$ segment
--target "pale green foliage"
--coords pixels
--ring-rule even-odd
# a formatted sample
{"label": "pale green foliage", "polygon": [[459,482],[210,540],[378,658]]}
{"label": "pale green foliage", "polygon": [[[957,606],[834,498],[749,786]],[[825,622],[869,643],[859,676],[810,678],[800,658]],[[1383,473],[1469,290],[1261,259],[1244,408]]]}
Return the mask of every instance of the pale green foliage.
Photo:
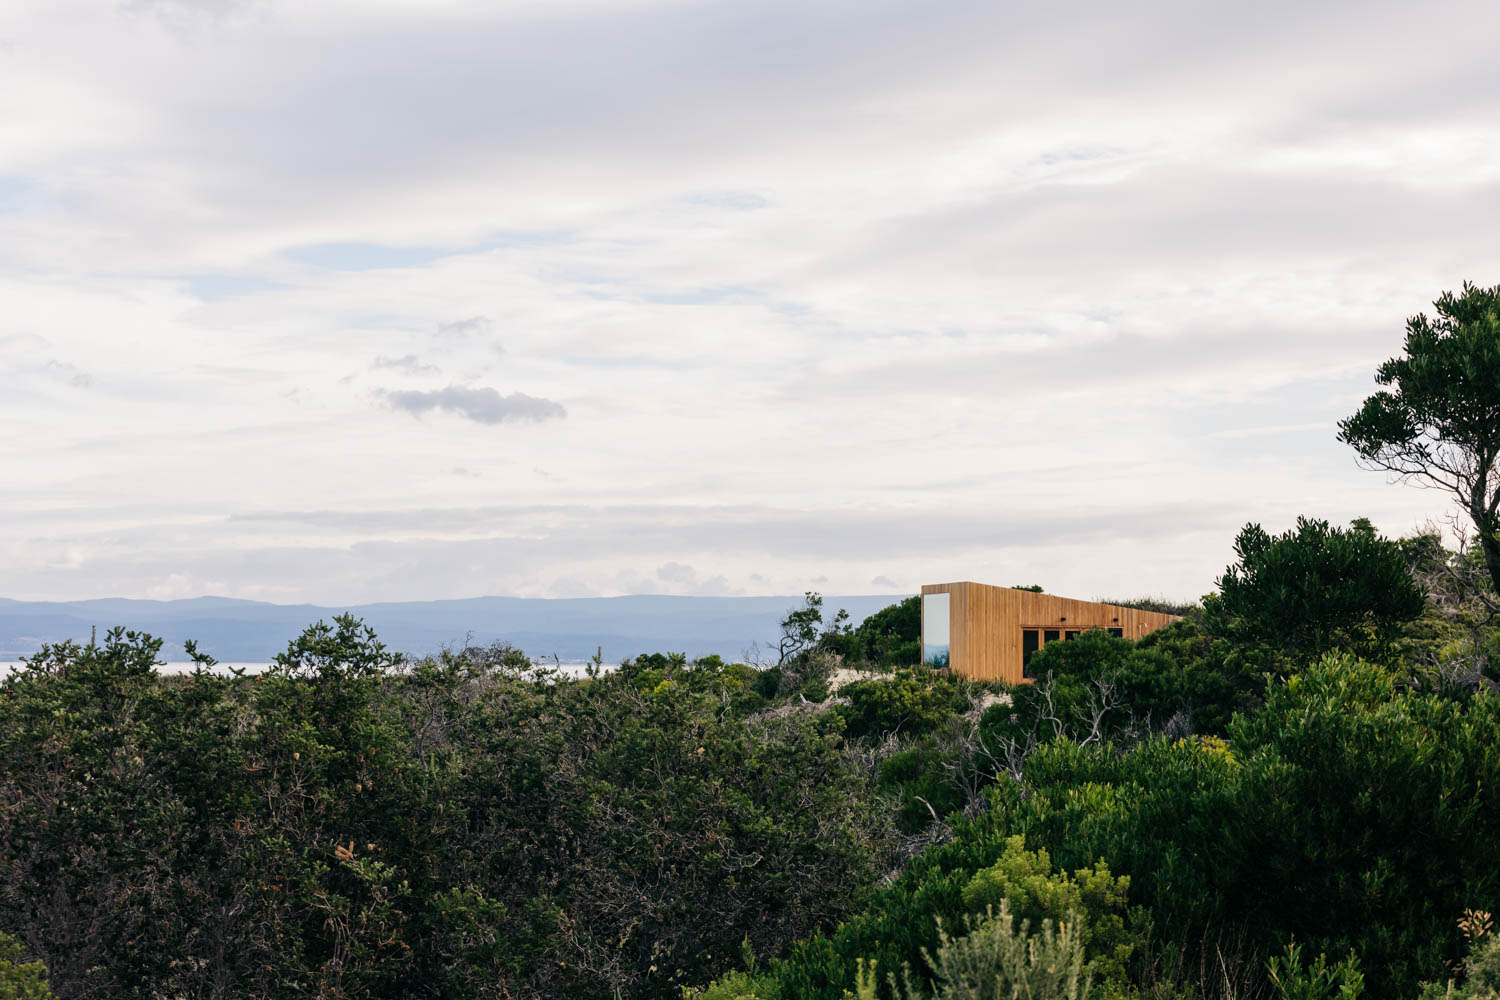
{"label": "pale green foliage", "polygon": [[684,987],[682,991],[683,1000],[777,1000],[781,995],[780,985],[775,976],[758,970],[758,965],[750,939],[747,934],[741,945],[741,958],[746,971],[736,970],[726,974],[706,987],[698,989]]}
{"label": "pale green foliage", "polygon": [[1321,952],[1314,961],[1304,963],[1300,946],[1291,941],[1282,954],[1271,958],[1268,963],[1268,976],[1279,1000],[1359,1000],[1364,988],[1364,978],[1356,956],[1352,951],[1344,961],[1330,964]]}
{"label": "pale green foliage", "polygon": [[1071,873],[1055,872],[1047,850],[1026,851],[1021,835],[1007,838],[1005,852],[995,864],[976,873],[961,892],[967,909],[977,912],[990,907],[1004,907],[1023,920],[1038,924],[1051,920],[1055,925],[1076,914],[1076,928],[1070,931],[1087,951],[1091,969],[1103,979],[1119,979],[1135,945],[1125,926],[1129,877],[1114,877],[1103,861]]}
{"label": "pale green foliage", "polygon": [[1463,964],[1463,983],[1459,984],[1452,980],[1442,984],[1431,983],[1425,984],[1419,1000],[1500,1000],[1500,937],[1491,932],[1492,922],[1487,912],[1469,911],[1459,925],[1472,940],[1470,951]]}
{"label": "pale green foliage", "polygon": [[684,989],[683,995],[686,1000],[775,1000],[780,994],[778,985],[774,976],[732,971],[701,990]]}
{"label": "pale green foliage", "polygon": [[11,936],[0,931],[0,1000],[52,1000],[54,995],[48,987],[46,966],[40,961],[26,962],[21,945]]}
{"label": "pale green foliage", "polygon": [[1074,916],[1059,921],[1043,920],[1037,933],[1030,933],[1030,921],[1016,921],[1004,899],[997,909],[991,907],[980,921],[966,920],[966,935],[951,938],[939,925],[939,945],[935,955],[926,954],[936,984],[933,1000],[1085,1000],[1090,991],[1091,977],[1087,974],[1083,940],[1078,930],[1081,922]]}
{"label": "pale green foliage", "polygon": [[[844,991],[842,1000],[878,1000],[878,980],[876,975],[877,961],[872,959],[857,959],[856,980],[856,991],[852,993],[847,990]],[[909,988],[906,993],[910,996]]]}
{"label": "pale green foliage", "polygon": [[1489,935],[1476,944],[1465,964],[1467,978],[1465,986],[1466,996],[1475,1000],[1492,1000],[1500,996],[1500,938]]}

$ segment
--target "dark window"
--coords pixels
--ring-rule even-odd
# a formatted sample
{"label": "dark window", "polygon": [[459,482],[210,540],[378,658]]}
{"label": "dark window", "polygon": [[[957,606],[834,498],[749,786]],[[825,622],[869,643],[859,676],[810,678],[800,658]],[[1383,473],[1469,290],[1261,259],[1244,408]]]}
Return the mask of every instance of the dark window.
{"label": "dark window", "polygon": [[1072,640],[1078,637],[1080,630],[1067,630],[1064,636],[1065,640]]}
{"label": "dark window", "polygon": [[1123,628],[1119,627],[1109,627],[1108,632],[1112,637],[1122,638],[1124,633]]}
{"label": "dark window", "polygon": [[1023,629],[1022,643],[1023,661],[1023,677],[1029,678],[1033,676],[1030,670],[1030,663],[1033,655],[1039,647],[1039,634],[1037,629]]}
{"label": "dark window", "polygon": [[1044,630],[1044,643],[1048,643],[1058,641],[1061,636],[1060,630],[1052,629]]}

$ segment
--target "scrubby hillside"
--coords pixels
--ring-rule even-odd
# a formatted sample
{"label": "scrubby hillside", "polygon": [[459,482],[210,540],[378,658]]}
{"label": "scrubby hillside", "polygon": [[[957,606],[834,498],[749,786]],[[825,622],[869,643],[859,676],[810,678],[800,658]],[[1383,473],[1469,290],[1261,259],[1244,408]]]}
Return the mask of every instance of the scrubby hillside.
{"label": "scrubby hillside", "polygon": [[1500,805],[1500,703],[1492,693],[1490,596],[1435,535],[1389,542],[1360,522],[1345,530],[1310,521],[1279,537],[1248,527],[1221,589],[1181,621],[1135,642],[1094,631],[1036,654],[1037,683],[1010,690],[904,664],[916,642],[914,600],[851,627],[813,595],[786,616],[780,663],[766,668],[654,653],[572,678],[547,671],[505,644],[407,661],[350,616],[311,627],[261,676],[157,673],[158,640],[116,631],[95,645],[52,645],[0,686],[0,925],[32,983],[44,965],[57,997],[304,996],[731,998],[1176,996],[1414,997],[1429,984],[1482,994],[1492,964],[1485,914],[1500,905]]}

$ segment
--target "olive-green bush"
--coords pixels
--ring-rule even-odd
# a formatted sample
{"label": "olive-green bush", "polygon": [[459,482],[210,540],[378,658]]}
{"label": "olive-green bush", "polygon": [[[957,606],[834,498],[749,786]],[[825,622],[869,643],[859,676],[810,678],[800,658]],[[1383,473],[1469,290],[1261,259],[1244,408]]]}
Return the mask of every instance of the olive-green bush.
{"label": "olive-green bush", "polygon": [[[1044,918],[1034,928],[1030,920],[1013,916],[1004,897],[998,907],[987,907],[981,918],[964,920],[964,934],[951,938],[940,925],[937,952],[925,956],[933,980],[931,1000],[1086,1000],[1092,986],[1082,929],[1084,922],[1071,912],[1056,919]],[[902,992],[912,1000],[926,992],[908,987]]]}
{"label": "olive-green bush", "polygon": [[310,628],[263,676],[156,674],[157,639],[114,631],[97,644],[52,646],[0,685],[0,925],[21,929],[59,996],[667,997],[736,966],[744,944],[767,955],[854,910],[891,863],[891,821],[831,713],[748,714],[735,708],[754,680],[740,667],[670,663],[648,688],[643,670],[588,678],[530,677],[511,650],[468,650],[409,664],[391,654],[354,619]]}
{"label": "olive-green bush", "polygon": [[966,909],[976,914],[1003,907],[1031,926],[1071,924],[1073,935],[1087,956],[1090,969],[1104,979],[1123,980],[1137,937],[1127,929],[1129,877],[1113,877],[1104,861],[1071,872],[1055,872],[1047,850],[1025,851],[1023,836],[1008,837],[1003,855],[991,866],[979,870],[962,889],[961,896]]}

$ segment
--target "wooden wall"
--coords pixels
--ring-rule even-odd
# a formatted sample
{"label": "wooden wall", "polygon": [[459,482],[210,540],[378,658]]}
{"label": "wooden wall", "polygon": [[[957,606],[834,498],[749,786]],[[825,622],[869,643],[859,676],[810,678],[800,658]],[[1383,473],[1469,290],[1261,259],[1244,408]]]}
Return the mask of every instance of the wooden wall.
{"label": "wooden wall", "polygon": [[1121,628],[1125,638],[1136,639],[1177,619],[1171,615],[969,582],[922,586],[921,594],[946,593],[950,595],[950,669],[976,680],[998,680],[1013,684],[1027,681],[1022,675],[1022,628],[1058,629]]}

